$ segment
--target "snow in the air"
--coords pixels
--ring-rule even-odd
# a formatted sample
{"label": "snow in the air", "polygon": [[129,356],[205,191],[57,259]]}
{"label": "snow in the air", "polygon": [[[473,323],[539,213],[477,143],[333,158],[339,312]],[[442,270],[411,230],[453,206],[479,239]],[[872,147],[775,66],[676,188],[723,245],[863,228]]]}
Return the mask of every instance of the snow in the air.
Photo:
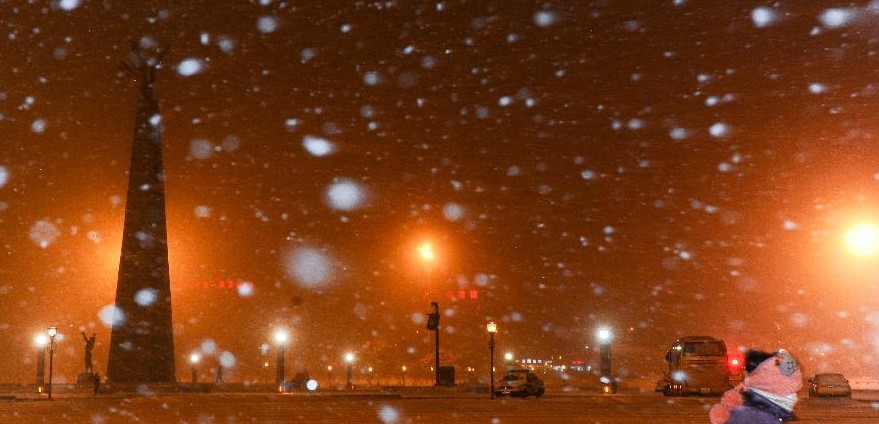
{"label": "snow in the air", "polygon": [[345,178],[339,178],[328,187],[325,194],[325,200],[328,206],[336,210],[349,211],[357,209],[361,207],[366,199],[366,191],[361,184],[354,180]]}
{"label": "snow in the air", "polygon": [[[302,144],[306,151],[312,155],[318,157],[330,155],[336,150],[335,146],[333,142],[325,138],[312,135],[305,135],[302,139]],[[290,123],[288,119],[288,127]]]}
{"label": "snow in the air", "polygon": [[258,19],[257,23],[257,27],[260,32],[266,34],[271,33],[275,31],[279,28],[279,23],[277,18],[272,16],[263,16]]}
{"label": "snow in the air", "polygon": [[134,300],[139,306],[143,307],[147,307],[152,305],[158,299],[158,294],[156,290],[151,288],[144,288],[136,292]]}
{"label": "snow in the air", "polygon": [[70,11],[75,9],[79,7],[81,3],[81,0],[60,0],[58,4],[59,8],[66,11]]}
{"label": "snow in the air", "polygon": [[770,7],[761,6],[756,8],[752,10],[751,17],[754,24],[757,28],[764,28],[769,26],[776,22],[778,18],[778,12]]}
{"label": "snow in the air", "polygon": [[202,60],[195,58],[188,58],[182,61],[181,61],[177,68],[177,72],[182,76],[190,76],[195,75],[199,73],[203,70],[204,64]]}
{"label": "snow in the air", "polygon": [[831,8],[823,11],[819,17],[820,22],[825,26],[829,28],[839,28],[847,25],[854,21],[858,14],[857,10],[849,8]]}

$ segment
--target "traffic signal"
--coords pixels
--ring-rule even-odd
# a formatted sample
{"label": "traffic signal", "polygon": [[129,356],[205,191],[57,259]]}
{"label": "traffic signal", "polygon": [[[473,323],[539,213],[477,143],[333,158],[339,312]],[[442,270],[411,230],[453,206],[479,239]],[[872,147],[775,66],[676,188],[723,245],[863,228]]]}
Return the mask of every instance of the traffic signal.
{"label": "traffic signal", "polygon": [[427,329],[432,331],[436,331],[438,329],[440,316],[438,312],[435,312],[428,314]]}

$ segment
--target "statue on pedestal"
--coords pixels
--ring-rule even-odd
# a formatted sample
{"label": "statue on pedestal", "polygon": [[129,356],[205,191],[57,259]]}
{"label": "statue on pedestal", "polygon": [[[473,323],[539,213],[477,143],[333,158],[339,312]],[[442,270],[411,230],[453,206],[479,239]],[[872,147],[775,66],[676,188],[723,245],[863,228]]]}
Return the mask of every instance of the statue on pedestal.
{"label": "statue on pedestal", "polygon": [[85,373],[90,374],[93,372],[92,357],[92,352],[95,345],[96,335],[94,332],[91,337],[87,337],[84,331],[81,332],[82,337],[85,342],[85,355],[84,359],[85,367]]}
{"label": "statue on pedestal", "polygon": [[98,375],[93,372],[92,354],[96,341],[96,334],[94,333],[89,337],[87,337],[85,331],[80,332],[85,343],[84,354],[84,371],[77,376],[77,384],[80,385],[93,384],[94,378]]}

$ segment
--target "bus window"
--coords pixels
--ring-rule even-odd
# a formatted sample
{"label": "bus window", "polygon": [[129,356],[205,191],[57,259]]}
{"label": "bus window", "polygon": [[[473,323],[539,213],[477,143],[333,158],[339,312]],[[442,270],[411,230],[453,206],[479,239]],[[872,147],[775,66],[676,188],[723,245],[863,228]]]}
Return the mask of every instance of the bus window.
{"label": "bus window", "polygon": [[725,346],[721,343],[687,343],[684,348],[684,356],[726,356],[726,351]]}

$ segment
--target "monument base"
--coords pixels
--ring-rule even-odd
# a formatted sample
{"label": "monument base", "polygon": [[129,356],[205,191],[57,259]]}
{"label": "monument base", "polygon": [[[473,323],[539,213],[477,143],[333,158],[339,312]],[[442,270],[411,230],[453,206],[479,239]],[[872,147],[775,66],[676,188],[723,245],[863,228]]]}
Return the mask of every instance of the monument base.
{"label": "monument base", "polygon": [[96,378],[96,374],[88,372],[83,372],[85,373],[80,373],[77,377],[76,381],[77,385],[88,385],[90,386],[94,384],[94,379]]}

